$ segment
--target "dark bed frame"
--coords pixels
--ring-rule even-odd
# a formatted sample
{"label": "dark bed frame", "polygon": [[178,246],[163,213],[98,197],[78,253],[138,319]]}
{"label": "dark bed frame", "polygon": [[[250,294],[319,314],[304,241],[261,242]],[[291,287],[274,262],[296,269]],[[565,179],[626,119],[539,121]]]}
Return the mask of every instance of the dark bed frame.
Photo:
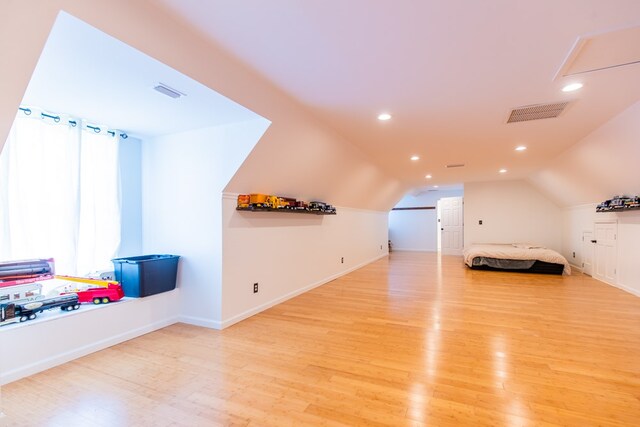
{"label": "dark bed frame", "polygon": [[531,268],[525,269],[519,269],[497,268],[481,265],[483,266],[477,266],[469,267],[475,270],[500,271],[523,273],[550,274],[559,275],[563,275],[564,265],[560,264],[550,263],[536,260]]}

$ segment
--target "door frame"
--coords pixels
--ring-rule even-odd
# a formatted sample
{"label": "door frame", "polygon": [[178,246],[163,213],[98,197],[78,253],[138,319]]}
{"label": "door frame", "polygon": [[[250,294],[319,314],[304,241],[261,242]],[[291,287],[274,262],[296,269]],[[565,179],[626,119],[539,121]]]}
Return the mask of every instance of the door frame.
{"label": "door frame", "polygon": [[437,215],[436,224],[436,232],[437,242],[436,249],[437,253],[441,253],[441,199],[438,199],[436,203],[436,217]]}
{"label": "door frame", "polygon": [[598,273],[598,257],[597,242],[594,245],[593,268],[593,272],[592,277],[605,283],[615,286],[617,286],[618,277],[617,276],[618,248],[618,220],[601,220],[599,221],[595,221],[594,224],[593,239],[597,241],[598,238],[596,232],[596,228],[598,224],[603,225],[609,225],[614,226],[614,233],[615,249],[614,258],[615,260],[613,268],[614,268],[614,273],[613,280],[608,280],[606,274],[606,270],[604,276],[600,276]]}
{"label": "door frame", "polygon": [[[464,195],[454,196],[443,197],[439,198],[436,204],[437,212],[437,252],[442,255],[442,233],[443,229],[442,224],[442,208],[441,201],[444,199],[460,199],[461,219],[461,245],[459,255],[461,255],[464,248]],[[453,253],[448,253],[448,255],[456,255]]]}
{"label": "door frame", "polygon": [[[595,251],[594,236],[593,238],[594,232],[593,230],[584,230],[582,236],[583,243],[582,246],[582,260],[581,265],[583,274],[593,277],[593,270]],[[587,273],[586,268],[587,263],[584,261],[588,259],[590,259],[590,271]]]}

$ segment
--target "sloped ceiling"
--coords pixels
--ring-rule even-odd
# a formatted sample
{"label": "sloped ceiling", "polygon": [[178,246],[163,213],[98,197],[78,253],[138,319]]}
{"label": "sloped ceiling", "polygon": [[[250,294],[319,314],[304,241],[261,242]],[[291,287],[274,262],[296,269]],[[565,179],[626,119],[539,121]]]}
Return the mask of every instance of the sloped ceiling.
{"label": "sloped ceiling", "polygon": [[[529,177],[600,126],[640,99],[640,64],[566,77],[555,77],[577,40],[606,32],[640,25],[640,2],[633,0],[545,0],[532,2],[510,1],[427,0],[394,2],[370,0],[347,0],[299,1],[295,0],[241,1],[156,0],[182,20],[188,23],[309,108],[321,121],[334,128],[409,190],[418,191],[432,185]],[[572,102],[559,118],[511,124],[505,123],[512,107],[563,101]],[[577,81],[585,84],[581,91],[568,94],[560,91],[565,84]],[[376,115],[384,110],[394,116],[389,122],[377,122]],[[449,163],[465,163],[465,168],[447,169]],[[513,151],[520,144],[529,147],[524,153]],[[422,158],[415,163],[408,158],[415,153]],[[498,175],[499,168],[509,169],[505,175]]]}
{"label": "sloped ceiling", "polygon": [[640,157],[640,102],[637,102],[622,113],[594,131],[575,146],[563,153],[540,170],[532,174],[529,180],[563,207],[605,201],[616,195],[640,195],[640,169],[637,164]]}
{"label": "sloped ceiling", "polygon": [[[466,182],[527,178],[552,193],[556,180],[540,178],[558,166],[554,159],[565,154],[576,157],[577,144],[640,99],[640,65],[632,65],[570,77],[556,77],[576,41],[612,31],[640,26],[640,2],[633,0],[578,0],[526,2],[501,1],[419,1],[385,2],[374,0],[274,1],[118,0],[37,0],[32,3],[12,2],[0,17],[0,53],[8,64],[0,81],[0,134],[6,134],[57,13],[62,9],[271,120],[274,124],[234,178],[228,191],[283,191],[295,196],[324,198],[336,204],[381,210],[389,208],[408,191],[418,193],[434,186],[459,185]],[[505,125],[512,107],[570,100],[569,108],[557,118]],[[565,82],[581,80],[585,88],[570,95],[559,91]],[[598,188],[586,172],[570,185]],[[374,117],[383,110],[395,116],[389,122],[378,122]],[[625,158],[625,144],[609,157]],[[611,183],[596,193],[602,194],[622,185]],[[593,202],[594,192],[573,199]],[[522,143],[530,148],[519,154],[512,149]],[[446,169],[449,163],[465,163],[464,168]],[[407,158],[415,153],[422,157],[415,163]],[[509,170],[502,176],[496,172],[502,166]]]}
{"label": "sloped ceiling", "polygon": [[[61,11],[79,19],[183,74],[269,120],[272,124],[224,190],[241,193],[264,192],[300,198],[324,200],[338,206],[383,211],[390,209],[406,190],[397,179],[386,173],[365,153],[309,112],[297,101],[184,22],[176,19],[164,9],[146,0],[96,0],[81,2],[74,0],[35,0],[36,3],[10,2],[0,15],[0,55],[11,67],[4,68],[0,86],[4,96],[0,100],[0,149],[10,128],[13,118],[29,84],[29,78],[36,66],[50,31]],[[98,48],[77,53],[89,61],[97,61],[104,52]],[[143,71],[134,67],[127,73],[115,73],[120,80]],[[112,93],[102,93],[93,100],[98,104]],[[155,84],[157,76],[148,75],[149,81]],[[74,79],[74,69],[69,68],[68,77]],[[132,114],[149,114],[143,109]],[[20,43],[13,42],[21,35]]]}

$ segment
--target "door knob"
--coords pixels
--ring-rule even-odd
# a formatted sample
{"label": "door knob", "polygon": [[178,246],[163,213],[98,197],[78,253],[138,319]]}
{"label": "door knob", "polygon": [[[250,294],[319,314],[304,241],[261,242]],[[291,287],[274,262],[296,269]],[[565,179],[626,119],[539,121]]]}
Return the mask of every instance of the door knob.
{"label": "door knob", "polygon": [[591,243],[597,243],[597,240],[591,240]]}

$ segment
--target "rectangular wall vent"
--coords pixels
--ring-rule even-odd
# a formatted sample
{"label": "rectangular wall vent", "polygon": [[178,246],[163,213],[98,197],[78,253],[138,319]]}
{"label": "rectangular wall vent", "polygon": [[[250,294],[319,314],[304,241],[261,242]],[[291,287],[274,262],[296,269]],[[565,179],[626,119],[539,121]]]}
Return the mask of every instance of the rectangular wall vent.
{"label": "rectangular wall vent", "polygon": [[570,102],[559,102],[561,103],[542,104],[519,107],[512,110],[507,122],[508,123],[536,120],[559,117],[558,116],[562,113],[569,103]]}
{"label": "rectangular wall vent", "polygon": [[446,168],[456,168],[463,167],[466,165],[461,163],[459,164],[452,164],[446,165]]}

